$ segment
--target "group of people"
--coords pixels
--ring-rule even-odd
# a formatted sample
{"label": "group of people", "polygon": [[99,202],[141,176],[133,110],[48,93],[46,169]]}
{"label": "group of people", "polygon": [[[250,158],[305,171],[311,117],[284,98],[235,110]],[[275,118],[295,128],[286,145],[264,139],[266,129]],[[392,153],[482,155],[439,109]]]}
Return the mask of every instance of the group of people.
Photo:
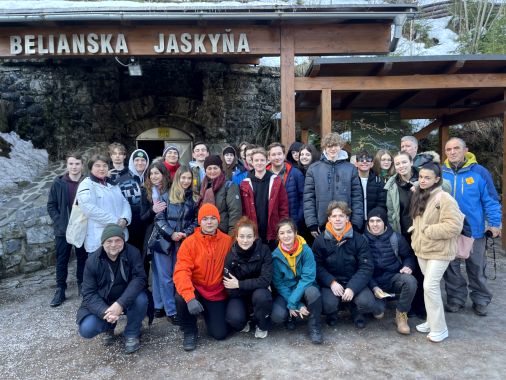
{"label": "group of people", "polygon": [[[484,316],[492,297],[485,278],[485,231],[496,238],[501,232],[501,206],[490,173],[480,165],[461,139],[452,137],[445,145],[446,161],[441,165],[435,152],[417,153],[418,141],[412,136],[402,137],[400,151],[394,155],[383,149],[373,155],[364,149],[349,158],[339,133],[331,133],[321,139],[321,154],[313,146],[296,142],[287,150],[277,141],[265,148],[246,143],[225,147],[219,155],[211,155],[205,143],[195,143],[190,163],[181,163],[179,147],[170,144],[152,164],[143,149],[133,150],[125,167],[126,149],[121,143],[109,145],[109,157],[94,154],[88,162],[89,175],[84,178],[82,157],[74,152],[67,157],[67,173],[55,179],[49,195],[48,211],[55,224],[57,289],[50,306],[56,307],[64,303],[69,258],[72,247],[64,238],[73,203],[77,204],[88,218],[84,248],[76,248],[78,292],[84,300],[76,316],[80,335],[88,339],[101,333],[104,345],[112,344],[117,320],[123,313],[127,317],[125,349],[128,354],[140,348],[140,329],[152,294],[155,318],[166,317],[183,331],[183,348],[188,351],[196,348],[198,336],[197,316],[202,314],[209,335],[221,341],[234,331],[247,333],[253,328],[255,337],[266,338],[273,324],[284,324],[289,331],[306,319],[310,341],[315,344],[323,343],[321,315],[331,327],[337,324],[343,310],[349,312],[356,327],[364,328],[369,315],[377,319],[383,319],[387,300],[396,298],[395,322],[399,333],[410,334],[408,315],[423,319],[415,328],[433,342],[440,342],[449,336],[444,311],[458,312],[467,302],[468,285],[460,270],[460,260],[456,260],[457,240],[467,225],[474,242],[470,258],[465,260],[473,309],[477,315]],[[444,276],[448,303],[443,304],[439,282]]]}

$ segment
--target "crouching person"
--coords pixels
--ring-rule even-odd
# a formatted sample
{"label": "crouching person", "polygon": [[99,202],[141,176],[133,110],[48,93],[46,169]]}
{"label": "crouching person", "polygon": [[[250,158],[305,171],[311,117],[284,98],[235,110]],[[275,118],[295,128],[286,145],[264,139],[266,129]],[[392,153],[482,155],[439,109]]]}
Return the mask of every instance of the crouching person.
{"label": "crouching person", "polygon": [[124,313],[127,317],[127,324],[123,334],[126,338],[124,351],[128,354],[137,351],[140,347],[140,332],[143,320],[146,315],[148,304],[148,300],[145,290],[147,281],[141,256],[137,248],[124,242],[123,228],[116,224],[107,224],[101,235],[102,246],[89,257],[86,262],[82,286],[83,303],[77,313],[77,322],[79,326],[79,334],[85,338],[92,338],[99,334],[103,333],[102,343],[106,346],[111,345],[115,339],[114,330],[119,317]]}
{"label": "crouching person", "polygon": [[232,238],[218,229],[220,221],[220,215],[216,206],[206,202],[200,209],[198,213],[198,222],[200,226],[196,228],[195,232],[184,240],[178,252],[173,278],[177,293],[176,298],[176,306],[181,328],[184,334],[183,347],[185,351],[195,350],[198,336],[197,317],[201,312],[203,314],[207,329],[209,335],[218,340],[225,339],[228,333],[228,328],[225,317],[227,302],[227,294],[223,282],[223,274],[225,258],[232,245]]}
{"label": "crouching person", "polygon": [[313,253],[302,237],[298,235],[295,223],[290,219],[282,219],[277,226],[278,248],[272,253],[273,259],[273,284],[279,294],[273,302],[272,321],[276,323],[286,322],[287,330],[294,330],[296,326],[296,320],[307,318],[310,339],[313,344],[321,344],[323,340],[321,329],[322,300],[320,292],[316,284],[316,267]]}
{"label": "crouching person", "polygon": [[354,323],[357,328],[365,328],[365,313],[371,313],[375,316],[379,316],[382,312],[381,306],[367,286],[373,274],[373,263],[367,242],[362,235],[354,231],[349,218],[351,211],[345,202],[330,201],[327,210],[328,222],[323,233],[318,236],[313,245],[317,269],[317,280],[322,289],[323,313],[327,315],[327,322],[331,327],[337,324],[338,312],[341,301],[349,304],[350,306]]}
{"label": "crouching person", "polygon": [[[395,322],[397,326],[397,331],[402,334],[410,334],[410,328],[407,321],[408,320],[407,313],[411,307],[411,303],[415,295],[417,288],[417,280],[412,274],[413,268],[415,268],[415,257],[410,247],[402,235],[387,227],[388,223],[387,214],[384,209],[379,207],[371,210],[368,214],[368,218],[367,227],[364,235],[368,241],[370,250],[374,263],[374,270],[372,279],[369,282],[369,286],[373,291],[376,298],[380,299],[384,309],[385,303],[385,292],[400,293],[397,305]],[[383,313],[376,316],[381,318]]]}
{"label": "crouching person", "polygon": [[229,296],[226,314],[226,320],[235,331],[250,332],[249,316],[252,309],[254,318],[253,322],[256,326],[255,338],[266,338],[271,327],[272,296],[269,288],[272,278],[272,256],[268,246],[263,244],[259,237],[256,224],[244,215],[234,227],[235,242],[227,256],[225,262],[224,277],[223,282]]}

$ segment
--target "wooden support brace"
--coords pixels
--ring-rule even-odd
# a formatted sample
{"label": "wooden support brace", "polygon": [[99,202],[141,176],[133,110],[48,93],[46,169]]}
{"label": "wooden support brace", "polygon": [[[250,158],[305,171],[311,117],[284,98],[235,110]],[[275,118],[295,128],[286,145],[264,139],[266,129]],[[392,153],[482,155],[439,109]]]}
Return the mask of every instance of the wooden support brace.
{"label": "wooden support brace", "polygon": [[280,57],[281,71],[281,143],[289,147],[295,140],[295,96],[294,81],[295,77],[294,64],[294,42],[293,33],[290,28],[282,27],[281,30],[281,53]]}
{"label": "wooden support brace", "polygon": [[323,89],[321,93],[321,115],[320,134],[321,138],[330,133],[331,133],[332,121],[331,97],[331,89]]}

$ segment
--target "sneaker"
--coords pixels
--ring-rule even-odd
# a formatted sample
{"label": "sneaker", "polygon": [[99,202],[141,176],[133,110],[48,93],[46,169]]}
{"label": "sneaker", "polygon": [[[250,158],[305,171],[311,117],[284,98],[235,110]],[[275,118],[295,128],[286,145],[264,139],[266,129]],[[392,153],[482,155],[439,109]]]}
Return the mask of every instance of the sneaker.
{"label": "sneaker", "polygon": [[178,314],[173,314],[175,315],[167,316],[168,321],[172,323],[172,324],[176,326],[180,325],[180,321],[177,315]]}
{"label": "sneaker", "polygon": [[130,354],[140,349],[140,341],[139,337],[127,337],[125,341],[125,352],[126,354]]}
{"label": "sneaker", "polygon": [[472,308],[476,315],[481,316],[486,316],[487,314],[487,305],[479,304],[474,304],[473,302]]}
{"label": "sneaker", "polygon": [[288,320],[285,323],[286,329],[290,331],[292,331],[296,329],[296,319],[290,316],[289,316]]}
{"label": "sneaker", "polygon": [[[261,330],[257,325],[255,332],[255,338],[263,339],[267,337],[268,335],[268,331],[266,330]],[[248,325],[249,327],[249,324]]]}
{"label": "sneaker", "polygon": [[56,291],[54,296],[50,304],[51,307],[56,307],[61,305],[65,300],[66,299],[65,294],[65,289],[61,288],[58,288]]}
{"label": "sneaker", "polygon": [[163,318],[166,314],[164,309],[161,309],[155,308],[154,313],[154,318]]}
{"label": "sneaker", "polygon": [[183,349],[186,351],[191,351],[195,349],[196,348],[197,338],[198,335],[197,332],[188,332],[190,333],[185,332],[184,334],[183,341]]}
{"label": "sneaker", "polygon": [[323,338],[322,333],[320,328],[313,328],[309,329],[309,336],[312,343],[316,345],[319,345],[323,343]]}
{"label": "sneaker", "polygon": [[361,314],[356,314],[353,321],[355,325],[356,328],[361,329],[365,328],[366,323],[365,320],[364,316]]}
{"label": "sneaker", "polygon": [[437,343],[441,342],[442,341],[447,338],[448,338],[448,329],[447,329],[440,333],[432,333],[432,332],[427,335],[427,339],[432,342]]}
{"label": "sneaker", "polygon": [[444,308],[446,312],[454,313],[458,312],[465,306],[456,303],[450,302],[446,304]]}
{"label": "sneaker", "polygon": [[430,331],[430,327],[427,321],[423,323],[418,325],[416,325],[416,329],[418,332],[425,333],[429,333]]}
{"label": "sneaker", "polygon": [[243,329],[239,332],[245,333],[249,333],[250,331],[250,324],[251,323],[247,322]]}
{"label": "sneaker", "polygon": [[103,347],[104,346],[109,346],[113,344],[115,339],[114,329],[109,329],[104,332],[103,331],[101,338]]}
{"label": "sneaker", "polygon": [[373,314],[373,317],[378,320],[382,319],[384,316],[384,312],[382,312],[378,314]]}
{"label": "sneaker", "polygon": [[405,335],[409,335],[410,333],[410,328],[408,324],[408,319],[407,312],[401,312],[397,310],[396,309],[396,313],[395,322],[397,326],[397,331],[401,334]]}

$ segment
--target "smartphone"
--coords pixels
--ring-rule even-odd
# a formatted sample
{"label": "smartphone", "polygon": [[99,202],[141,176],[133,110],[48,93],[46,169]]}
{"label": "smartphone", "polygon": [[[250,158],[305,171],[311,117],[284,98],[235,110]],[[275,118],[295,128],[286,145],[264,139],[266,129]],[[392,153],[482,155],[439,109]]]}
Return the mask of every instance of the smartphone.
{"label": "smartphone", "polygon": [[223,272],[224,276],[225,277],[230,278],[230,270],[229,272],[228,268],[224,268]]}

